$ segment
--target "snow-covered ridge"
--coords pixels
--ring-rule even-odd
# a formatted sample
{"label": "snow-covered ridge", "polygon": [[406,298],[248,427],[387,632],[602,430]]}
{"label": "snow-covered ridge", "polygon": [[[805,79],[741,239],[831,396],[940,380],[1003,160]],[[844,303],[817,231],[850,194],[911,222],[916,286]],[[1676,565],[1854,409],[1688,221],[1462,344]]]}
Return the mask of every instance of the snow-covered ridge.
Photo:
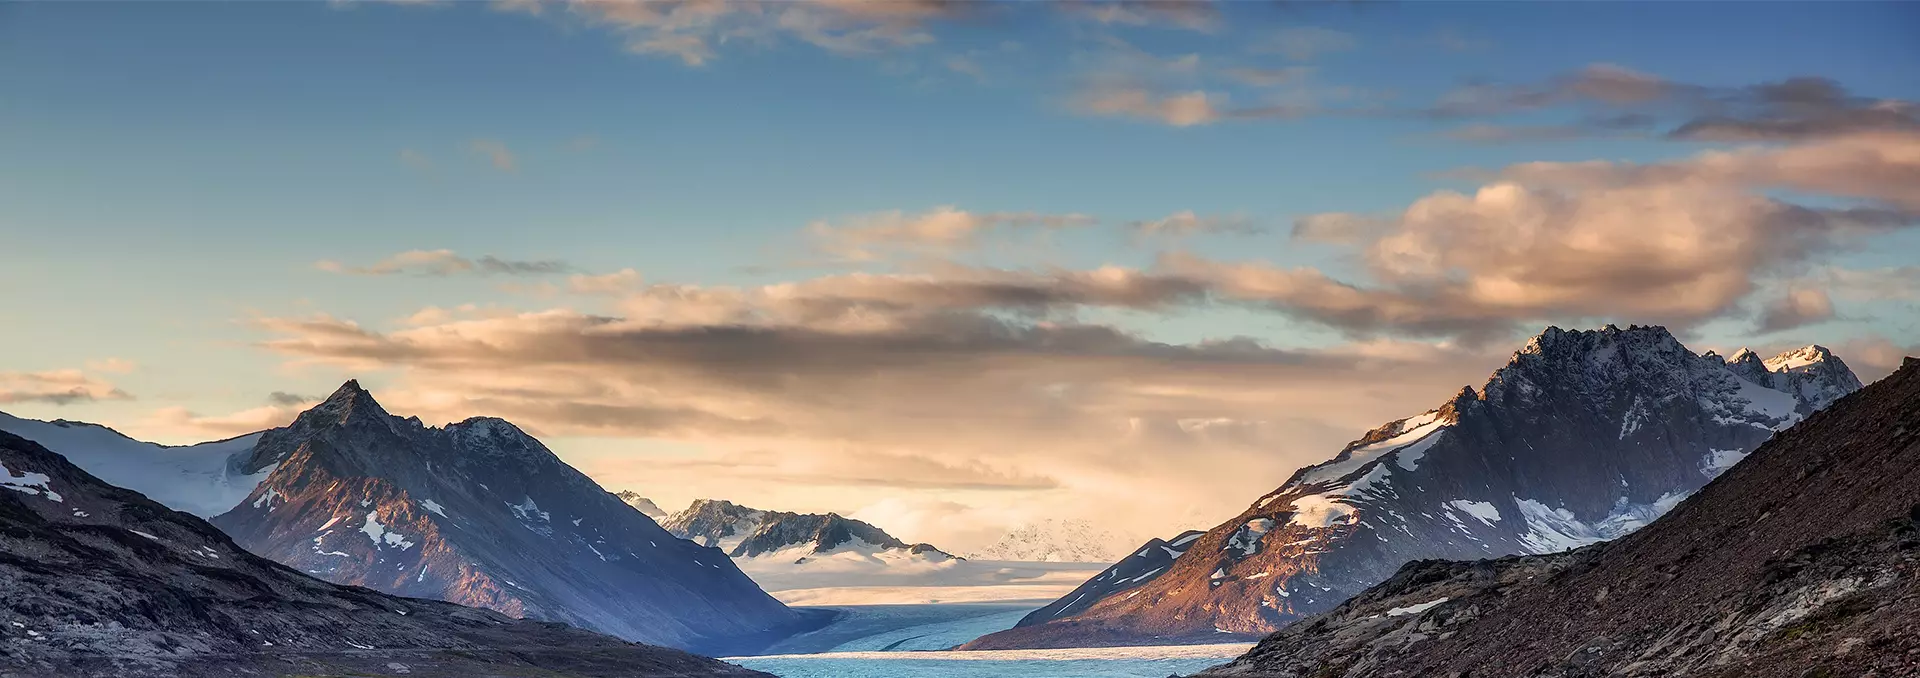
{"label": "snow-covered ridge", "polygon": [[722,500],[702,499],[662,521],[662,526],[676,536],[719,549],[732,558],[762,560],[794,565],[805,565],[826,560],[857,561],[878,564],[900,561],[945,562],[959,558],[927,544],[909,544],[868,523],[835,514],[802,514],[754,509]]}
{"label": "snow-covered ridge", "polygon": [[1067,520],[1043,519],[1016,527],[989,546],[968,554],[972,558],[985,560],[1040,562],[1112,562],[1120,554],[1113,549],[1121,543],[1118,536],[1085,520],[1073,519]]}
{"label": "snow-covered ridge", "polygon": [[256,433],[229,439],[188,446],[169,446],[135,440],[106,426],[65,420],[45,421],[21,418],[0,412],[0,429],[38,443],[110,484],[136,490],[170,507],[204,517],[220,513],[242,502],[272,469],[248,475],[237,471],[237,460],[247,457],[260,435]]}

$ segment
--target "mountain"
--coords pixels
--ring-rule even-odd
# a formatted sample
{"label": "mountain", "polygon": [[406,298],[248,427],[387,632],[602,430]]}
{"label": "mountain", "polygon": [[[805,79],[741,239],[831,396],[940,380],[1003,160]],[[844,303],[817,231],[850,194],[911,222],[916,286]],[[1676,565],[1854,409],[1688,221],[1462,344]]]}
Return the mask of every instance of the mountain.
{"label": "mountain", "polygon": [[1920,360],[1908,357],[1900,370],[1780,434],[1658,521],[1619,540],[1564,553],[1473,562],[1423,561],[1409,564],[1392,578],[1338,607],[1281,630],[1238,659],[1203,675],[1282,678],[1419,676],[1528,677],[1686,676],[1729,678],[1920,675],[1920,460]]}
{"label": "mountain", "polygon": [[765,676],[676,650],[629,643],[558,624],[516,620],[495,612],[329,584],[248,553],[207,522],[109,484],[32,441],[0,431],[0,619],[0,674],[19,678],[180,676],[409,675],[427,678],[545,675],[594,676]]}
{"label": "mountain", "polygon": [[1204,532],[1191,529],[1167,540],[1151,539],[1134,552],[1059,599],[1026,615],[1018,625],[1027,626],[1055,619],[1073,616],[1089,608],[1099,601],[1136,588],[1167,570]]}
{"label": "mountain", "polygon": [[370,394],[351,381],[286,427],[265,432],[239,470],[247,474],[271,471],[245,501],[211,520],[245,549],[332,582],[498,610],[512,616],[562,622],[630,640],[721,654],[746,651],[801,624],[801,616],[765,594],[719,551],[678,539],[553,455],[544,445],[502,419],[476,418],[438,428],[387,414]]}
{"label": "mountain", "polygon": [[237,467],[243,463],[261,434],[257,433],[184,447],[167,446],[134,440],[110,428],[96,424],[64,420],[44,421],[20,418],[0,412],[0,430],[34,441],[60,454],[113,485],[134,489],[172,508],[207,517],[226,511],[246,497],[265,476],[265,472],[241,473]]}
{"label": "mountain", "polygon": [[1015,528],[989,546],[969,555],[974,558],[984,560],[1039,562],[1107,562],[1116,559],[1111,546],[1120,540],[1112,533],[1097,528],[1090,522],[1076,519],[1068,520],[1043,519]]}
{"label": "mountain", "polygon": [[938,563],[958,558],[928,544],[907,544],[871,524],[834,514],[802,514],[752,509],[722,500],[701,499],[663,522],[663,527],[676,536],[718,549],[733,558],[774,560],[799,564],[822,558],[888,561],[904,560]]}
{"label": "mountain", "polygon": [[616,493],[615,497],[647,516],[656,520],[667,517],[668,513],[663,510],[649,498],[640,495],[636,492],[628,490]]}
{"label": "mountain", "polygon": [[[1298,470],[1285,484],[1202,536],[1168,570],[1118,597],[1109,595],[1070,617],[1035,618],[967,645],[979,649],[1208,641],[1265,635],[1307,615],[1322,612],[1394,574],[1406,562],[1423,559],[1470,560],[1516,554],[1555,552],[1620,536],[1652,521],[1781,430],[1858,383],[1843,364],[1816,346],[1781,356],[1782,372],[1746,373],[1746,357],[1735,364],[1690,352],[1661,327],[1572,331],[1549,328],[1518,351],[1477,390],[1467,387],[1432,410],[1383,425],[1352,442],[1330,461]],[[1811,385],[1790,393],[1773,385]]]}

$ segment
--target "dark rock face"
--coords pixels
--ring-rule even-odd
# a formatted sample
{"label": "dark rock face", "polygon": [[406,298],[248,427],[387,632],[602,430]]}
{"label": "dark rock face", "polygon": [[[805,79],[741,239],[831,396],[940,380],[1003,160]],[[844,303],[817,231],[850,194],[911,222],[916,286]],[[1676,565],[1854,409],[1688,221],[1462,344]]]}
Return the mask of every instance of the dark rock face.
{"label": "dark rock face", "polygon": [[663,522],[663,527],[676,536],[722,550],[730,557],[752,558],[802,547],[806,553],[826,553],[848,548],[866,551],[898,550],[914,556],[935,561],[959,558],[927,544],[907,544],[871,524],[834,514],[801,514],[753,509],[722,500],[701,499]]}
{"label": "dark rock face", "polygon": [[[1609,328],[1595,331],[1545,330],[1490,377],[1479,392],[1468,387],[1432,411],[1384,425],[1350,444],[1329,462],[1300,469],[1287,483],[1195,541],[1164,573],[1118,596],[1109,595],[1069,616],[1041,620],[978,639],[964,647],[978,649],[1217,641],[1262,636],[1308,615],[1322,612],[1394,574],[1405,562],[1423,559],[1467,560],[1564,550],[1624,535],[1664,513],[1771,436],[1827,403],[1831,390],[1856,388],[1858,381],[1824,350],[1805,349],[1799,378],[1766,371],[1766,385],[1738,376],[1720,358],[1694,355],[1660,327]],[[1774,389],[1776,375],[1782,383],[1821,386],[1793,392]]]}
{"label": "dark rock face", "polygon": [[1151,539],[1126,558],[1113,565],[1061,598],[1026,615],[1016,626],[1030,626],[1079,614],[1101,600],[1135,589],[1166,571],[1204,532],[1191,529],[1169,540]]}
{"label": "dark rock face", "polygon": [[0,432],[0,621],[0,674],[22,678],[61,677],[392,675],[404,669],[409,675],[439,677],[554,675],[601,676],[753,676],[761,674],[671,649],[635,644],[557,624],[517,620],[495,612],[330,584],[250,554],[204,520],[162,506],[133,491],[112,487],[30,440]]}
{"label": "dark rock face", "polygon": [[501,419],[476,418],[437,429],[386,414],[367,392],[352,381],[287,427],[263,433],[243,471],[273,470],[246,501],[212,520],[246,549],[329,581],[496,610],[519,617],[563,622],[623,638],[715,653],[746,651],[800,622],[799,617],[759,589],[721,553],[677,538],[560,460],[536,440]]}
{"label": "dark rock face", "polygon": [[1421,561],[1331,611],[1303,620],[1264,640],[1245,656],[1202,675],[1282,678],[1440,676],[1559,678],[1629,676],[1692,676],[1722,678],[1920,675],[1920,361],[1910,358],[1902,369],[1785,431],[1652,525],[1618,540],[1565,553],[1473,562]]}

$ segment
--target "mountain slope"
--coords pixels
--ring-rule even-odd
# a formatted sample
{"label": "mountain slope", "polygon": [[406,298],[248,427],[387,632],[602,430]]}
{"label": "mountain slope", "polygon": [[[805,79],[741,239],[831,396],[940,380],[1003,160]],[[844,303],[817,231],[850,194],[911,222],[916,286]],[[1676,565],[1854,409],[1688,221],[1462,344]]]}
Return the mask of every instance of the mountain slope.
{"label": "mountain slope", "polygon": [[204,517],[216,515],[241,502],[265,476],[265,472],[243,473],[237,468],[245,460],[260,435],[256,433],[225,440],[178,447],[168,446],[135,440],[103,425],[63,420],[43,421],[19,418],[0,412],[0,430],[33,440],[114,485],[134,489],[170,507]]}
{"label": "mountain slope", "polygon": [[349,382],[289,426],[265,432],[241,470],[274,469],[246,501],[212,520],[246,549],[329,581],[492,609],[515,616],[563,622],[627,639],[715,653],[746,651],[802,622],[799,616],[764,593],[720,552],[678,539],[574,469],[508,422],[482,417],[438,428],[388,415],[357,383]]}
{"label": "mountain slope", "polygon": [[893,558],[943,562],[955,557],[928,544],[907,544],[871,524],[834,514],[801,514],[753,509],[722,500],[701,499],[664,521],[663,527],[676,536],[719,549],[734,558],[752,559],[764,557],[788,561],[801,561],[842,554],[866,558]]}
{"label": "mountain slope", "polygon": [[[1212,641],[1263,635],[1304,616],[1324,611],[1392,575],[1404,562],[1432,558],[1462,560],[1559,551],[1620,536],[1652,521],[1782,428],[1795,423],[1825,402],[1744,379],[1716,356],[1695,356],[1661,327],[1608,328],[1592,331],[1545,330],[1476,391],[1469,386],[1433,410],[1375,428],[1327,462],[1299,470],[1284,485],[1201,537],[1162,574],[1118,597],[1108,596],[1069,617],[1024,619],[1021,626],[968,643],[974,649]],[[1857,382],[1836,359],[1819,371],[1800,365],[1808,380],[1819,376],[1841,389]]]}
{"label": "mountain slope", "polygon": [[1563,554],[1474,562],[1420,561],[1338,608],[1280,631],[1239,659],[1203,675],[1289,678],[1471,675],[1475,678],[1645,676],[1740,678],[1920,675],[1920,361],[1909,357],[1902,369],[1782,433],[1656,523],[1616,541]]}
{"label": "mountain slope", "polygon": [[764,675],[670,649],[628,643],[560,625],[516,620],[494,612],[328,584],[247,553],[207,522],[106,483],[32,441],[0,431],[0,613],[0,674],[17,677],[383,675],[466,677],[514,675],[637,676],[735,676]]}

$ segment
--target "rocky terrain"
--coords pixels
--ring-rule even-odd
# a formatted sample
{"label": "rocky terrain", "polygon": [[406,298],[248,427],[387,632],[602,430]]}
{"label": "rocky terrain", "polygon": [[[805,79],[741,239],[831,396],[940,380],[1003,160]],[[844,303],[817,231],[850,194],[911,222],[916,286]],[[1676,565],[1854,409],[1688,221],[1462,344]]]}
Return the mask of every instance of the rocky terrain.
{"label": "rocky terrain", "polygon": [[112,486],[32,441],[0,431],[0,674],[10,678],[147,677],[378,676],[401,675],[432,678],[509,676],[588,677],[757,676],[766,675],[675,650],[626,642],[559,624],[519,620],[494,612],[327,583],[248,553],[203,519],[167,508],[133,491]]}
{"label": "rocky terrain", "polygon": [[835,514],[801,514],[753,509],[722,500],[702,499],[663,521],[663,527],[676,536],[718,549],[730,557],[748,559],[770,557],[799,561],[835,554],[875,557],[884,555],[933,562],[948,561],[956,557],[925,543],[909,544],[870,524]]}
{"label": "rocky terrain", "polygon": [[1459,676],[1477,678],[1581,678],[1611,676],[1693,676],[1719,678],[1885,677],[1920,675],[1920,361],[1910,357],[1899,371],[1786,430],[1654,524],[1615,541],[1558,554],[1466,562],[1424,561],[1407,564],[1392,578],[1337,607],[1275,633],[1242,657],[1202,675],[1283,678]]}
{"label": "rocky terrain", "polygon": [[1744,354],[1731,366],[1717,355],[1696,355],[1660,327],[1607,328],[1590,332],[1549,328],[1518,351],[1477,390],[1468,386],[1432,410],[1383,425],[1350,444],[1330,461],[1301,469],[1280,487],[1200,537],[1163,572],[1086,602],[1056,603],[1068,616],[1031,617],[1018,627],[976,639],[966,649],[1002,649],[1203,642],[1258,638],[1308,615],[1323,612],[1393,575],[1406,562],[1424,559],[1470,560],[1561,551],[1625,535],[1664,513],[1771,437],[1860,383],[1840,360],[1816,345],[1765,362]]}
{"label": "rocky terrain", "polygon": [[502,419],[477,418],[436,428],[390,415],[356,383],[350,382],[287,427],[264,432],[239,470],[248,474],[272,470],[244,501],[211,520],[245,549],[331,582],[497,610],[512,616],[561,622],[630,640],[717,654],[745,653],[786,634],[807,621],[766,594],[719,551],[679,539],[553,455],[544,445]]}

